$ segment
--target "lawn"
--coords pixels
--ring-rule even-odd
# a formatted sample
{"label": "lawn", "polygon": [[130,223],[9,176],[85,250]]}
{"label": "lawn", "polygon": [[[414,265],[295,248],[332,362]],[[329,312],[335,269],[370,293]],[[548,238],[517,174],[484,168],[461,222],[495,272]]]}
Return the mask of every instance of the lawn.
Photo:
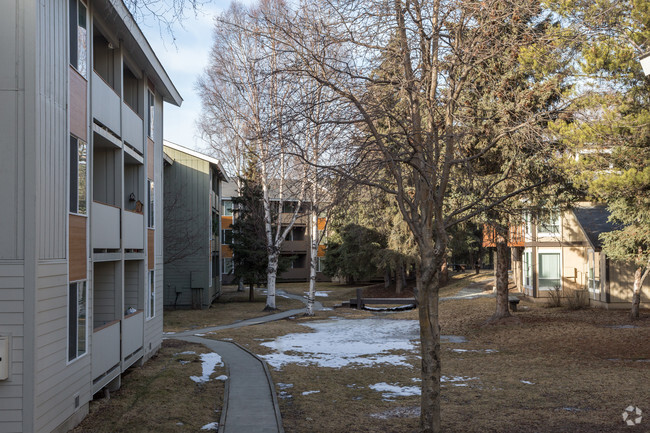
{"label": "lawn", "polygon": [[[441,301],[440,320],[443,335],[463,338],[444,339],[442,343],[442,416],[444,431],[495,432],[649,432],[650,418],[645,417],[639,426],[626,427],[621,414],[631,404],[650,414],[650,342],[650,311],[642,310],[642,319],[630,324],[627,312],[590,309],[573,311],[563,308],[548,308],[543,304],[524,299],[514,317],[496,325],[484,324],[494,311],[494,298]],[[267,358],[277,391],[286,433],[323,432],[416,432],[418,427],[419,346],[417,340],[417,310],[395,313],[384,313],[338,308],[333,310],[317,312],[315,317],[296,316],[271,323],[210,333],[209,338],[230,339]],[[196,431],[211,420],[217,420],[222,382],[213,380],[207,383],[218,388],[208,392],[187,379],[200,372],[200,363],[181,364],[178,360],[180,348],[166,347],[156,358],[127,376],[120,391],[113,394],[110,402],[93,403],[92,414],[77,431],[108,431],[97,428],[123,416],[132,423],[109,431],[142,432],[142,425],[153,425],[136,417],[161,418],[161,422],[150,428],[156,431]],[[192,327],[216,320],[225,321],[259,314],[264,303],[230,302],[218,318],[190,322]],[[327,307],[354,296],[355,287],[326,284],[318,286]],[[185,412],[175,415],[165,406],[158,408],[166,400],[181,402],[181,408],[194,408],[196,404],[184,401],[196,395],[209,406],[199,406],[194,417]],[[441,297],[452,295],[478,277],[469,273],[453,275],[450,284],[441,290]],[[307,284],[290,283],[279,286],[284,290],[297,294],[306,291]],[[179,382],[157,384],[151,377],[168,375]],[[239,312],[229,317],[227,307]],[[139,409],[129,409],[135,400]],[[198,412],[208,417],[200,420]]]}

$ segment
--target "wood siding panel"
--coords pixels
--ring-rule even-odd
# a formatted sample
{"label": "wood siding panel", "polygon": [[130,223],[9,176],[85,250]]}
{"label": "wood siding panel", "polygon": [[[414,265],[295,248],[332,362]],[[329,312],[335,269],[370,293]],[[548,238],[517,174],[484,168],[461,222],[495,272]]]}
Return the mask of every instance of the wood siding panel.
{"label": "wood siding panel", "polygon": [[70,132],[74,135],[86,142],[88,141],[87,134],[87,80],[78,73],[71,65],[69,68],[70,84]]}
{"label": "wood siding panel", "polygon": [[87,222],[87,218],[79,215],[69,215],[69,281],[85,280],[87,276],[87,232],[86,228]]}
{"label": "wood siding panel", "polygon": [[230,229],[232,226],[233,218],[229,216],[223,216],[225,217],[221,217],[221,228],[222,230],[226,229]]}
{"label": "wood siding panel", "polygon": [[233,257],[233,255],[232,248],[228,245],[222,245],[221,248],[221,257],[225,258],[229,258]]}
{"label": "wood siding panel", "polygon": [[149,229],[147,231],[147,249],[148,265],[148,269],[150,270],[154,269],[155,263],[155,244],[154,240],[155,236],[155,230]]}

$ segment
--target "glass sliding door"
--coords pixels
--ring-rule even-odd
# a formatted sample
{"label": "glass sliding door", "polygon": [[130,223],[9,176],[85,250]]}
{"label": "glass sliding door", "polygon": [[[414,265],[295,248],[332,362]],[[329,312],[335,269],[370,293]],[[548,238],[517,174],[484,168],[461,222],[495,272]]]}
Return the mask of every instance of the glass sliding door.
{"label": "glass sliding door", "polygon": [[539,290],[550,290],[557,287],[561,288],[561,256],[559,252],[557,253],[538,253],[538,259],[539,269],[538,273],[539,277]]}

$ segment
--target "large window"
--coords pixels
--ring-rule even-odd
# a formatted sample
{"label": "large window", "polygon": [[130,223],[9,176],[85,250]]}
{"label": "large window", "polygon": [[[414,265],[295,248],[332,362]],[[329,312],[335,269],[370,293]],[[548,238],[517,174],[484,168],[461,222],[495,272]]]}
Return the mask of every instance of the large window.
{"label": "large window", "polygon": [[561,288],[561,257],[560,253],[538,253],[539,277],[538,281],[540,290],[551,290],[557,288]]}
{"label": "large window", "polygon": [[86,197],[87,175],[87,144],[71,135],[70,140],[70,212],[85,215],[87,214],[87,201]]}
{"label": "large window", "polygon": [[537,226],[537,232],[538,236],[560,235],[560,213],[555,210],[549,211],[541,212],[538,217]]}
{"label": "large window", "polygon": [[523,256],[523,285],[526,287],[532,287],[532,260],[531,262],[532,253],[529,251],[524,251]]}
{"label": "large window", "polygon": [[225,245],[232,245],[233,241],[232,229],[225,229],[223,230],[222,231],[222,243]]}
{"label": "large window", "polygon": [[86,353],[87,349],[87,290],[87,285],[85,281],[74,282],[69,284],[68,305],[68,361],[73,361]]}
{"label": "large window", "polygon": [[222,215],[225,216],[232,216],[233,214],[233,205],[232,201],[228,200],[224,200],[223,202],[223,206]]}
{"label": "large window", "polygon": [[233,272],[234,268],[233,263],[233,259],[230,257],[226,257],[228,258],[223,258],[222,274],[230,274]]}
{"label": "large window", "polygon": [[69,5],[69,34],[70,56],[70,63],[82,76],[87,77],[87,57],[88,53],[87,34],[87,9],[83,2],[78,0],[70,0]]}
{"label": "large window", "polygon": [[148,90],[147,93],[148,118],[147,127],[147,132],[149,137],[153,140],[155,140],[154,136],[155,124],[155,98],[153,92],[150,90]]}
{"label": "large window", "polygon": [[148,228],[155,228],[155,197],[154,182],[148,178],[148,187],[147,191],[148,195],[148,201],[147,205],[148,215]]}
{"label": "large window", "polygon": [[147,287],[147,318],[151,318],[155,317],[155,274],[153,270],[148,270]]}

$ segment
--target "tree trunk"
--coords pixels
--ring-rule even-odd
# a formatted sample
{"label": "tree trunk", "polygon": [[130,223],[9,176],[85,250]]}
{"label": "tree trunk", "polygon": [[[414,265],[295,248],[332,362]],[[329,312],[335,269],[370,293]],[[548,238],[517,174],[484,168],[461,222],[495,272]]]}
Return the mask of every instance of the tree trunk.
{"label": "tree trunk", "polygon": [[395,272],[396,292],[398,295],[402,293],[403,289],[403,279],[401,278],[400,271],[401,268],[398,266]]}
{"label": "tree trunk", "polygon": [[513,247],[512,250],[513,277],[517,288],[520,292],[523,292],[523,264],[522,260],[524,247]]}
{"label": "tree trunk", "polygon": [[510,316],[508,299],[508,280],[507,259],[508,249],[506,241],[504,240],[496,243],[496,295],[496,311],[489,321],[493,321],[508,317]]}
{"label": "tree trunk", "polygon": [[386,268],[384,271],[384,288],[386,289],[390,287],[391,281],[391,273],[389,268]]}
{"label": "tree trunk", "polygon": [[307,309],[306,316],[313,316],[314,314],[313,308],[315,299],[316,272],[318,257],[318,246],[319,242],[318,235],[318,214],[314,202],[312,202],[310,236],[311,240],[310,261],[309,290],[308,295]]}
{"label": "tree trunk", "polygon": [[630,314],[631,319],[635,320],[639,318],[639,311],[641,295],[641,288],[644,280],[648,273],[650,269],[649,268],[644,271],[643,267],[638,267],[635,272],[634,276],[633,291],[632,304]]}
{"label": "tree trunk", "polygon": [[440,273],[444,258],[434,259],[433,251],[422,255],[422,261],[416,273],[416,283],[418,295],[418,308],[420,332],[422,367],[420,428],[422,433],[441,433],[440,402],[440,380],[441,370],[440,347],[440,333],[438,309],[438,298]]}
{"label": "tree trunk", "polygon": [[249,285],[249,302],[254,302],[254,285],[255,284],[251,283]]}
{"label": "tree trunk", "polygon": [[268,262],[269,260],[267,271],[267,294],[266,305],[263,311],[272,311],[277,310],[276,305],[276,300],[275,296],[276,292],[276,282],[278,262],[279,257],[277,252],[269,255]]}
{"label": "tree trunk", "polygon": [[446,259],[444,259],[441,265],[441,268],[439,276],[439,283],[440,287],[442,287],[447,284],[448,280],[448,264]]}
{"label": "tree trunk", "polygon": [[406,275],[405,266],[404,264],[401,264],[398,269],[399,271],[399,277],[402,283],[402,287],[405,288],[407,285]]}

